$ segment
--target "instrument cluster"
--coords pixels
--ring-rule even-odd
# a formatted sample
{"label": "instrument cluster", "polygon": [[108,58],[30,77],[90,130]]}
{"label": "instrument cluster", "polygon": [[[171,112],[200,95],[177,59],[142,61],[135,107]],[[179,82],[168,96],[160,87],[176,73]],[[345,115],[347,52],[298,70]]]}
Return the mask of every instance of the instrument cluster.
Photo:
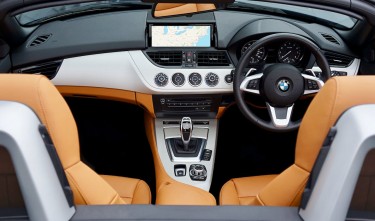
{"label": "instrument cluster", "polygon": [[[306,50],[303,46],[296,42],[292,41],[284,41],[264,46],[260,48],[251,54],[249,62],[249,65],[260,65],[268,63],[285,63],[293,65],[298,66],[302,65],[303,61],[309,57]],[[243,44],[238,54],[239,58],[257,41],[255,40],[251,40]]]}

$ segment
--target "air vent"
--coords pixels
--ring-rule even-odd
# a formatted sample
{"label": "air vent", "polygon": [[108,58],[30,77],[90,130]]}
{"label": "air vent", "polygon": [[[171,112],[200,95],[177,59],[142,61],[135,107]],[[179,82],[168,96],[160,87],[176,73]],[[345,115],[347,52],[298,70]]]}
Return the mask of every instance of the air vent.
{"label": "air vent", "polygon": [[47,35],[43,35],[39,36],[32,41],[32,42],[27,46],[32,47],[38,46],[46,42],[52,35],[53,34],[45,34]]}
{"label": "air vent", "polygon": [[33,66],[22,68],[14,71],[17,73],[18,73],[39,74],[44,75],[50,79],[53,79],[56,75],[61,65],[62,61],[60,60],[61,61],[57,61],[40,64]]}
{"label": "air vent", "polygon": [[215,52],[198,52],[197,60],[198,66],[229,66],[230,64],[227,54],[223,51],[219,51]]}
{"label": "air vent", "polygon": [[326,40],[330,42],[335,44],[340,45],[340,43],[336,38],[329,34],[324,33],[320,33]]}
{"label": "air vent", "polygon": [[181,66],[182,64],[182,52],[180,51],[173,51],[171,52],[147,52],[147,54],[151,60],[155,62],[157,64],[163,66]]}
{"label": "air vent", "polygon": [[325,55],[326,59],[327,59],[330,66],[341,67],[346,67],[350,66],[354,59],[353,57],[348,56],[334,53],[328,52],[326,52]]}

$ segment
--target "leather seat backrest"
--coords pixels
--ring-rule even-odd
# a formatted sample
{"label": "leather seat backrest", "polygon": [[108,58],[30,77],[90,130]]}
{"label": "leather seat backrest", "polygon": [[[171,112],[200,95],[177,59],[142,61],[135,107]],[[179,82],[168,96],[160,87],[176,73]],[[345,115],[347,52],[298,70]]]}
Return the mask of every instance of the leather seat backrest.
{"label": "leather seat backrest", "polygon": [[156,8],[155,9],[155,15],[158,17],[168,16],[189,13],[198,12],[202,12],[216,9],[216,6],[213,4],[205,4],[183,3],[163,3],[161,4],[157,4]]}
{"label": "leather seat backrest", "polygon": [[320,93],[314,99],[308,109],[304,117],[299,130],[296,145],[295,164],[307,171],[311,171],[318,154],[329,131],[343,113],[351,107],[363,104],[375,104],[375,76],[357,76],[355,77],[334,77],[325,85]]}
{"label": "leather seat backrest", "polygon": [[64,168],[65,169],[80,161],[79,144],[78,134],[76,124],[72,114],[68,106],[62,96],[46,77],[42,76],[32,75],[6,74],[2,74],[0,77],[0,100],[6,100],[17,101],[28,106],[34,110],[42,122],[47,128],[56,148]]}
{"label": "leather seat backrest", "polygon": [[364,104],[371,104],[375,103],[375,76],[356,76],[354,77],[334,77],[327,81],[325,85],[312,101],[302,121],[298,134],[296,146],[295,160],[295,164],[290,167],[278,176],[262,190],[258,196],[259,203],[264,205],[291,206],[297,206],[300,204],[301,196],[316,159],[326,137],[330,129],[335,123],[343,112],[354,106]]}
{"label": "leather seat backrest", "polygon": [[0,74],[0,100],[16,101],[24,104],[33,109],[41,121],[47,128],[58,154],[68,179],[70,185],[73,191],[75,204],[121,204],[125,203],[114,189],[96,173],[82,162],[80,158],[79,141],[76,123],[68,105],[55,86],[51,83],[49,79],[42,75],[12,74]]}

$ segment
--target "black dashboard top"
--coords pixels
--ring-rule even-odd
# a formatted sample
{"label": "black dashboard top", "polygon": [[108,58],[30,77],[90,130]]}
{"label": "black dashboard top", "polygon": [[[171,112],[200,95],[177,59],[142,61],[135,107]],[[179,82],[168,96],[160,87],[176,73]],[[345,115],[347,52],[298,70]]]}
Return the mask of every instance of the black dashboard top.
{"label": "black dashboard top", "polygon": [[[56,21],[42,25],[32,33],[26,42],[12,52],[13,66],[18,67],[77,56],[116,51],[137,50],[145,50],[148,46],[147,40],[148,24],[213,24],[216,41],[215,49],[224,50],[232,50],[243,46],[242,44],[248,39],[255,38],[269,34],[283,32],[292,33],[304,36],[312,40],[323,50],[344,54],[344,55],[355,56],[340,37],[333,29],[317,24],[303,22],[274,16],[233,11],[221,11],[205,13],[189,16],[184,16],[169,18],[155,19],[150,16],[149,10],[140,10],[136,11],[127,11],[84,16],[72,19]],[[42,44],[35,46],[30,46],[34,39],[47,34],[51,36]],[[330,42],[324,36],[324,34],[331,36],[338,41],[338,44]],[[237,57],[232,57],[232,60],[237,61]]]}

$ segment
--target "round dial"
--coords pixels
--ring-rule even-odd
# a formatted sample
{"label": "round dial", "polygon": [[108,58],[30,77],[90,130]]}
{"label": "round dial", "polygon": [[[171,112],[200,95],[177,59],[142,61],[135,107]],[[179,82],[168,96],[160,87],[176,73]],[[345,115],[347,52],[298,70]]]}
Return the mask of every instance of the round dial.
{"label": "round dial", "polygon": [[[250,58],[249,63],[252,64],[257,64],[264,60],[266,56],[266,51],[265,47],[261,47],[255,52],[250,55]],[[254,40],[247,43],[242,47],[241,51],[241,55],[243,55],[246,51],[252,44],[256,42],[255,40]]]}
{"label": "round dial", "polygon": [[278,53],[278,59],[280,62],[294,65],[299,63],[301,60],[303,56],[303,48],[297,43],[291,41],[287,41],[280,46]]}
{"label": "round dial", "polygon": [[185,81],[185,78],[183,74],[181,73],[175,73],[172,77],[172,82],[175,86],[179,87],[183,85],[184,85]]}
{"label": "round dial", "polygon": [[156,75],[154,81],[155,79],[155,84],[161,87],[163,87],[167,85],[168,81],[168,77],[167,75],[163,73],[160,73]]}
{"label": "round dial", "polygon": [[208,73],[205,78],[205,81],[208,86],[213,87],[217,85],[219,81],[219,76],[217,74],[213,73]]}
{"label": "round dial", "polygon": [[202,81],[202,78],[200,74],[198,73],[193,73],[189,75],[189,82],[191,85],[195,87],[200,85]]}

